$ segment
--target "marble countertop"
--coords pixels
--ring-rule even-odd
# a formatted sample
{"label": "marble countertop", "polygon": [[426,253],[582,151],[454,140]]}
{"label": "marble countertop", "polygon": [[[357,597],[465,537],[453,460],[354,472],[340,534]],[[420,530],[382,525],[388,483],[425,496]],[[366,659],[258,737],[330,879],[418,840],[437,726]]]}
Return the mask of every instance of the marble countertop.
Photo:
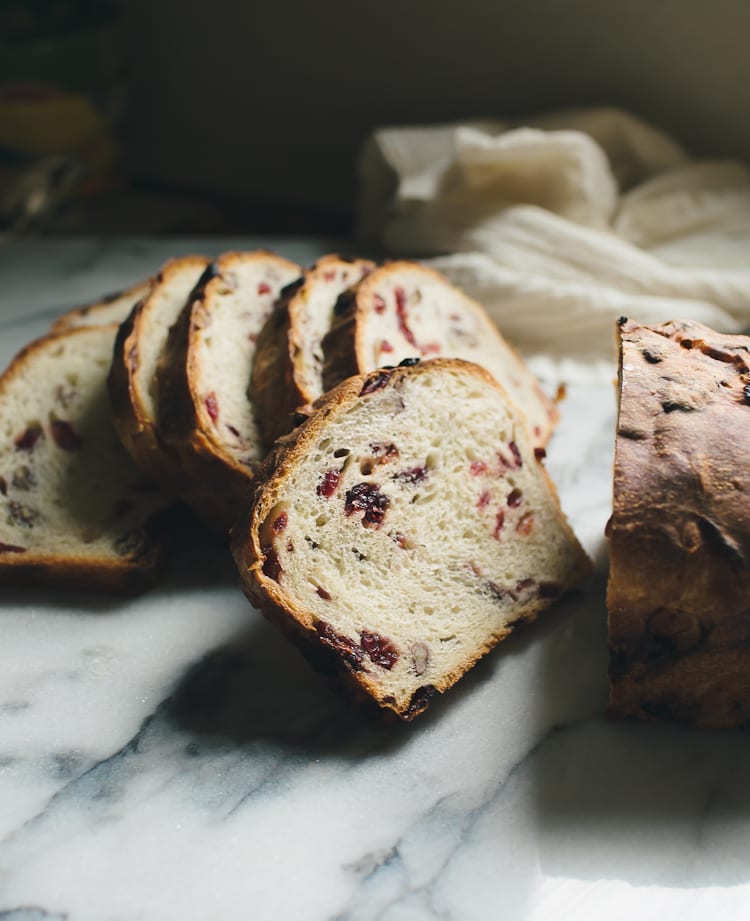
{"label": "marble countertop", "polygon": [[[704,733],[668,726],[605,721],[607,686],[604,526],[609,513],[614,401],[612,387],[570,386],[546,463],[574,528],[597,565],[592,580],[500,646],[414,724],[373,722],[335,693],[242,597],[227,551],[197,531],[183,533],[162,586],[136,600],[3,590],[0,596],[0,918],[4,921],[205,921],[396,921],[520,919],[745,919],[750,917],[750,785],[750,737],[742,733]],[[54,314],[148,275],[169,255],[263,245],[304,263],[332,247],[328,241],[123,239],[104,243],[85,240],[7,242],[0,247],[0,363],[4,367],[18,348],[45,330]]]}

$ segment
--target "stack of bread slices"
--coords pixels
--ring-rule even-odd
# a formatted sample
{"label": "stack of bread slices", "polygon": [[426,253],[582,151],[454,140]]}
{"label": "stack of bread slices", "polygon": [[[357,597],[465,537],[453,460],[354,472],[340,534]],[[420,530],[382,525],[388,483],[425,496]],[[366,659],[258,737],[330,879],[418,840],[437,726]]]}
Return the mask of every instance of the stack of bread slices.
{"label": "stack of bread slices", "polygon": [[482,309],[435,272],[410,261],[377,266],[367,260],[328,255],[306,270],[268,251],[226,253],[213,260],[197,255],[172,259],[153,277],[120,295],[62,316],[46,336],[24,349],[0,379],[0,580],[138,592],[155,579],[162,551],[165,511],[175,498],[183,500],[214,530],[231,536],[244,592],[322,665],[332,666],[382,707],[410,720],[521,621],[530,620],[588,573],[588,562],[562,514],[554,487],[543,469],[544,447],[557,421],[557,408]]}

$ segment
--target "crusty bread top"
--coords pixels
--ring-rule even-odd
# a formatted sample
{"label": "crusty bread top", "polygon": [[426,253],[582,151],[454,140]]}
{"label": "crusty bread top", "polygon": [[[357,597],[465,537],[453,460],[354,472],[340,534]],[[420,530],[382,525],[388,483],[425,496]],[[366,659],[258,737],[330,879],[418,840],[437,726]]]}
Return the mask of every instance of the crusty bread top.
{"label": "crusty bread top", "polygon": [[80,327],[36,341],[23,350],[0,379],[0,579],[6,581],[35,579],[40,584],[72,584],[123,591],[137,590],[152,580],[161,552],[149,527],[149,518],[164,505],[164,499],[144,479],[118,441],[112,423],[105,382],[117,326]]}
{"label": "crusty bread top", "polygon": [[336,309],[338,317],[324,343],[326,358],[323,381],[330,387],[349,374],[366,372],[387,364],[395,364],[408,357],[455,357],[478,363],[492,373],[527,417],[534,442],[539,445],[546,443],[558,418],[556,406],[546,395],[519,355],[502,337],[483,308],[452,285],[439,273],[417,263],[397,260],[374,270],[358,285],[340,299]]}
{"label": "crusty bread top", "polygon": [[587,559],[562,515],[555,492],[529,440],[524,420],[497,382],[482,368],[459,360],[439,359],[416,366],[382,370],[349,379],[319,400],[310,419],[278,443],[261,472],[251,508],[233,530],[233,549],[245,591],[255,603],[307,640],[333,651],[360,685],[383,706],[409,720],[425,707],[431,693],[446,689],[520,620],[527,620],[589,572]]}
{"label": "crusty bread top", "polygon": [[133,307],[147,295],[154,280],[149,278],[125,290],[109,295],[94,303],[69,311],[58,318],[51,326],[50,332],[54,334],[83,326],[102,326],[122,323],[131,311]]}
{"label": "crusty bread top", "polygon": [[[730,619],[739,628],[736,613],[747,611],[750,586],[750,502],[746,499],[748,460],[750,456],[750,337],[720,334],[696,322],[678,321],[648,327],[624,318],[618,326],[621,354],[620,397],[615,458],[613,512],[608,528],[612,558],[608,604],[621,612],[610,623],[611,640],[634,655],[643,641],[644,617],[664,606],[698,617],[715,640],[728,633]],[[750,618],[744,613],[742,631],[750,637]],[[639,552],[639,572],[634,574],[632,561]]]}

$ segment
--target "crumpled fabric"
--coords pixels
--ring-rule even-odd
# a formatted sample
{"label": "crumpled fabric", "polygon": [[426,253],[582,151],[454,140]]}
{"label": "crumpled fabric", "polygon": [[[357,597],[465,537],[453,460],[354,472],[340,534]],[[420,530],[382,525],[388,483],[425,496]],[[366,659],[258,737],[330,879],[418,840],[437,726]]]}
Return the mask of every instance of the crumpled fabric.
{"label": "crumpled fabric", "polygon": [[640,119],[616,109],[585,109],[536,117],[517,123],[490,121],[410,128],[382,128],[367,140],[360,159],[359,233],[379,242],[389,254],[422,258],[483,304],[506,337],[533,361],[536,371],[571,380],[612,375],[615,320],[622,315],[646,322],[691,318],[728,333],[750,327],[750,168],[736,161],[693,161],[673,139]]}

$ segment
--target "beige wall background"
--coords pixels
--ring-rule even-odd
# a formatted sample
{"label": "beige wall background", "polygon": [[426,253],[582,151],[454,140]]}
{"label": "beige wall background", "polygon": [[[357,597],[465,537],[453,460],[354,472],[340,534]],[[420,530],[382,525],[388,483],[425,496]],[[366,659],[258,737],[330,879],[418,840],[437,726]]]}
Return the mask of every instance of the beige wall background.
{"label": "beige wall background", "polygon": [[131,72],[125,151],[127,164],[138,177],[270,202],[294,202],[346,211],[352,206],[355,189],[355,154],[362,139],[373,126],[460,118],[517,116],[563,106],[601,104],[620,105],[663,126],[698,155],[750,157],[750,2],[744,0],[519,0],[513,3],[488,0],[408,0],[242,3],[235,0],[126,0],[126,16]]}

